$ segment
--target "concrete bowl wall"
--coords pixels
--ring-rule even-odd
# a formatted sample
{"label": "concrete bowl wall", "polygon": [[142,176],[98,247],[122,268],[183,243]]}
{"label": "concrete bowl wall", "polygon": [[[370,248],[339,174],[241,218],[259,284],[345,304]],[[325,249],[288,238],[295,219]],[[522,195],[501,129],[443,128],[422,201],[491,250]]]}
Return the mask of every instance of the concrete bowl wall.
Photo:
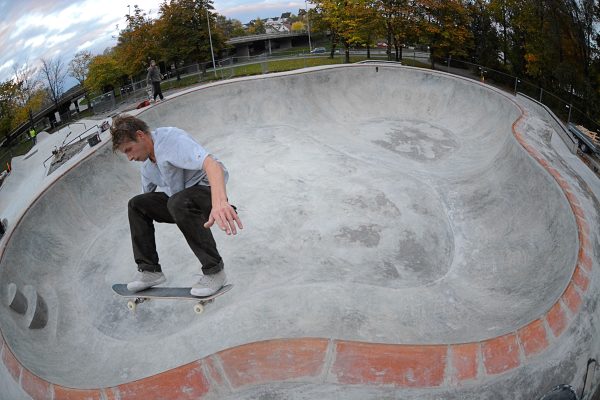
{"label": "concrete bowl wall", "polygon": [[[115,385],[152,375],[238,345],[273,338],[317,337],[391,344],[442,344],[480,341],[516,330],[546,313],[563,293],[575,269],[578,248],[576,220],[560,187],[514,139],[512,127],[522,112],[506,95],[476,83],[438,73],[408,68],[355,65],[225,82],[196,90],[158,105],[140,115],[151,127],[176,126],[186,130],[227,165],[231,175],[227,194],[238,207],[246,229],[235,240],[214,232],[235,289],[196,319],[188,303],[158,301],[142,306],[131,316],[122,301],[112,293],[111,284],[126,281],[134,274],[126,211],[127,200],[140,191],[138,166],[111,152],[109,142],[50,187],[27,211],[7,244],[0,263],[0,297],[6,298],[9,284],[32,285],[48,304],[49,321],[44,329],[29,330],[21,317],[2,304],[0,322],[6,343],[23,366],[48,381],[70,387],[89,388]],[[158,250],[170,286],[189,286],[200,267],[175,226],[157,225]]]}

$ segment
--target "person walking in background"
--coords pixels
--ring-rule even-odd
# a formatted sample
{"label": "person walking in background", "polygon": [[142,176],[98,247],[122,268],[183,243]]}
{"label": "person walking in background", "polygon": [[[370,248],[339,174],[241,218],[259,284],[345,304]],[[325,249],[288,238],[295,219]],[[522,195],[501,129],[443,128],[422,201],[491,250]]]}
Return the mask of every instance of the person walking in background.
{"label": "person walking in background", "polygon": [[37,142],[37,134],[34,128],[32,128],[34,127],[30,128],[29,133],[30,136],[32,141],[33,141],[33,145],[35,146]]}
{"label": "person walking in background", "polygon": [[159,96],[161,101],[164,98],[161,90],[160,83],[161,79],[162,81],[162,76],[159,69],[154,60],[151,60],[150,65],[148,69],[147,80],[147,85],[152,85],[153,89],[153,101],[156,101],[157,96]]}

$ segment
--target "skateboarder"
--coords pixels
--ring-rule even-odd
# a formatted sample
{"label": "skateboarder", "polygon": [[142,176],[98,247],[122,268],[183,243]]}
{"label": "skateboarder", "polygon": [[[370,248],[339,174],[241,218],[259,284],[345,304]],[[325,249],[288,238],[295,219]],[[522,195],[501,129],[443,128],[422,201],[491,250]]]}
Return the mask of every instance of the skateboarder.
{"label": "skateboarder", "polygon": [[[219,160],[209,153],[186,132],[174,127],[161,127],[151,132],[145,122],[135,117],[126,115],[115,118],[111,128],[113,150],[123,152],[130,161],[142,161],[141,176],[143,193],[132,198],[127,205],[134,257],[138,270],[135,277],[126,287],[134,293],[162,283],[167,280],[162,272],[156,248],[153,222],[176,223],[188,244],[201,263],[203,275],[192,287],[191,294],[195,296],[208,296],[218,291],[226,282],[224,265],[209,227],[215,223],[229,235],[237,233],[236,227],[243,228],[234,206],[229,204],[226,193],[227,171]],[[165,192],[154,191],[160,186]]]}

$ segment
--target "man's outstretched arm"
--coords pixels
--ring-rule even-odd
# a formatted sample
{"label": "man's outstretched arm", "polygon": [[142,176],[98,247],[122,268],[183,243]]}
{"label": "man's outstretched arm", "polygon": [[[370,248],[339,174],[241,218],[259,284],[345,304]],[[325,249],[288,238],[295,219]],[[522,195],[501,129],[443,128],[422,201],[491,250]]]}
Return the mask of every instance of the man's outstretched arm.
{"label": "man's outstretched arm", "polygon": [[208,220],[204,225],[205,228],[210,228],[216,222],[220,229],[226,232],[228,235],[237,233],[236,223],[239,229],[243,229],[242,223],[232,206],[228,203],[223,169],[220,164],[216,161],[211,156],[207,156],[204,161],[203,168],[206,172],[209,183],[211,187],[211,193],[212,209]]}

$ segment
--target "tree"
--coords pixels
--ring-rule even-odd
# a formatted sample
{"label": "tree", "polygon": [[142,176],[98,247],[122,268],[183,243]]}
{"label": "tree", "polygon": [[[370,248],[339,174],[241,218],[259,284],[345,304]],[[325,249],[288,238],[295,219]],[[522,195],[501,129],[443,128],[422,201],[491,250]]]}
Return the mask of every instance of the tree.
{"label": "tree", "polygon": [[470,22],[467,10],[460,0],[423,0],[422,4],[424,8],[425,17],[423,21],[423,33],[430,47],[431,69],[435,68],[435,57],[464,56],[468,54],[467,47],[470,45],[471,33],[468,28]]}
{"label": "tree", "polygon": [[225,38],[230,38],[244,36],[246,35],[246,31],[240,21],[236,19],[229,19],[222,15],[216,15],[216,26],[222,33]]}
{"label": "tree", "polygon": [[305,26],[303,22],[299,21],[295,21],[297,22],[293,22],[291,26],[291,30],[294,32],[300,31],[304,31],[305,30]]}
{"label": "tree", "polygon": [[387,39],[387,48],[388,60],[392,61],[392,45],[395,50],[395,60],[399,62],[402,58],[402,48],[403,44],[410,40],[416,41],[418,36],[417,28],[420,18],[419,14],[420,6],[416,1],[402,0],[375,0],[375,6],[382,21],[382,25],[385,26],[385,32]]}
{"label": "tree", "polygon": [[259,18],[254,19],[256,20],[251,21],[249,26],[248,29],[248,34],[252,35],[259,34],[265,34],[266,32],[266,27],[264,22]]}
{"label": "tree", "polygon": [[471,0],[467,6],[471,23],[471,30],[473,37],[474,46],[471,53],[471,59],[479,64],[497,67],[500,44],[497,28],[496,29],[488,1],[482,0]]}
{"label": "tree", "polygon": [[39,96],[37,96],[36,101],[32,103],[32,100],[42,86],[34,68],[27,61],[20,67],[15,67],[13,70],[14,76],[13,81],[15,82],[17,90],[14,94],[17,107],[23,108],[26,116],[30,121],[30,123],[33,127],[33,110],[41,107],[39,103]]}
{"label": "tree", "polygon": [[[89,66],[93,58],[91,52],[87,51],[81,51],[76,53],[73,59],[70,61],[68,70],[71,76],[77,80],[80,86],[84,87],[84,84],[89,72]],[[88,104],[91,108],[91,104],[88,92],[85,92],[85,98]]]}
{"label": "tree", "polygon": [[12,80],[8,80],[0,83],[0,137],[6,137],[11,132],[14,126],[14,119],[16,111],[18,107],[16,100],[18,93],[18,85]]}
{"label": "tree", "polygon": [[22,82],[15,79],[10,79],[0,84],[0,137],[4,137],[11,133],[13,130],[30,119],[32,110],[40,110],[47,99],[44,88],[39,85],[30,86],[26,101],[23,92],[23,86]]}
{"label": "tree", "polygon": [[58,100],[62,97],[64,90],[64,84],[67,74],[64,63],[60,57],[47,59],[42,57],[41,61],[41,74],[47,85],[47,89],[50,96],[56,107],[58,107]]}
{"label": "tree", "polygon": [[114,88],[118,83],[124,74],[124,70],[121,64],[116,59],[113,53],[107,53],[109,54],[98,55],[91,60],[87,77],[84,84],[88,90],[104,93]]}
{"label": "tree", "polygon": [[159,59],[161,52],[161,35],[157,28],[155,21],[148,17],[146,13],[136,5],[134,5],[134,13],[125,16],[127,20],[127,26],[124,30],[120,32],[117,45],[114,49],[113,53],[115,58],[121,65],[125,75],[132,77],[144,72],[148,66],[150,59]]}
{"label": "tree", "polygon": [[346,62],[349,62],[349,37],[350,33],[347,26],[351,23],[349,14],[350,8],[348,4],[348,0],[314,0],[315,10],[318,14],[318,18],[314,19],[314,25],[318,27],[322,25],[324,30],[330,31],[331,45],[330,59],[334,56],[336,45],[340,42],[346,48]]}
{"label": "tree", "polygon": [[[222,31],[216,28],[216,15],[213,11],[212,0],[172,0],[163,2],[160,7],[159,30],[164,58],[168,60],[177,63],[181,61],[194,61],[200,64],[211,59],[210,39],[212,38],[213,49],[218,55],[224,47],[224,40]],[[211,37],[209,37],[208,26],[209,22],[211,26]]]}

